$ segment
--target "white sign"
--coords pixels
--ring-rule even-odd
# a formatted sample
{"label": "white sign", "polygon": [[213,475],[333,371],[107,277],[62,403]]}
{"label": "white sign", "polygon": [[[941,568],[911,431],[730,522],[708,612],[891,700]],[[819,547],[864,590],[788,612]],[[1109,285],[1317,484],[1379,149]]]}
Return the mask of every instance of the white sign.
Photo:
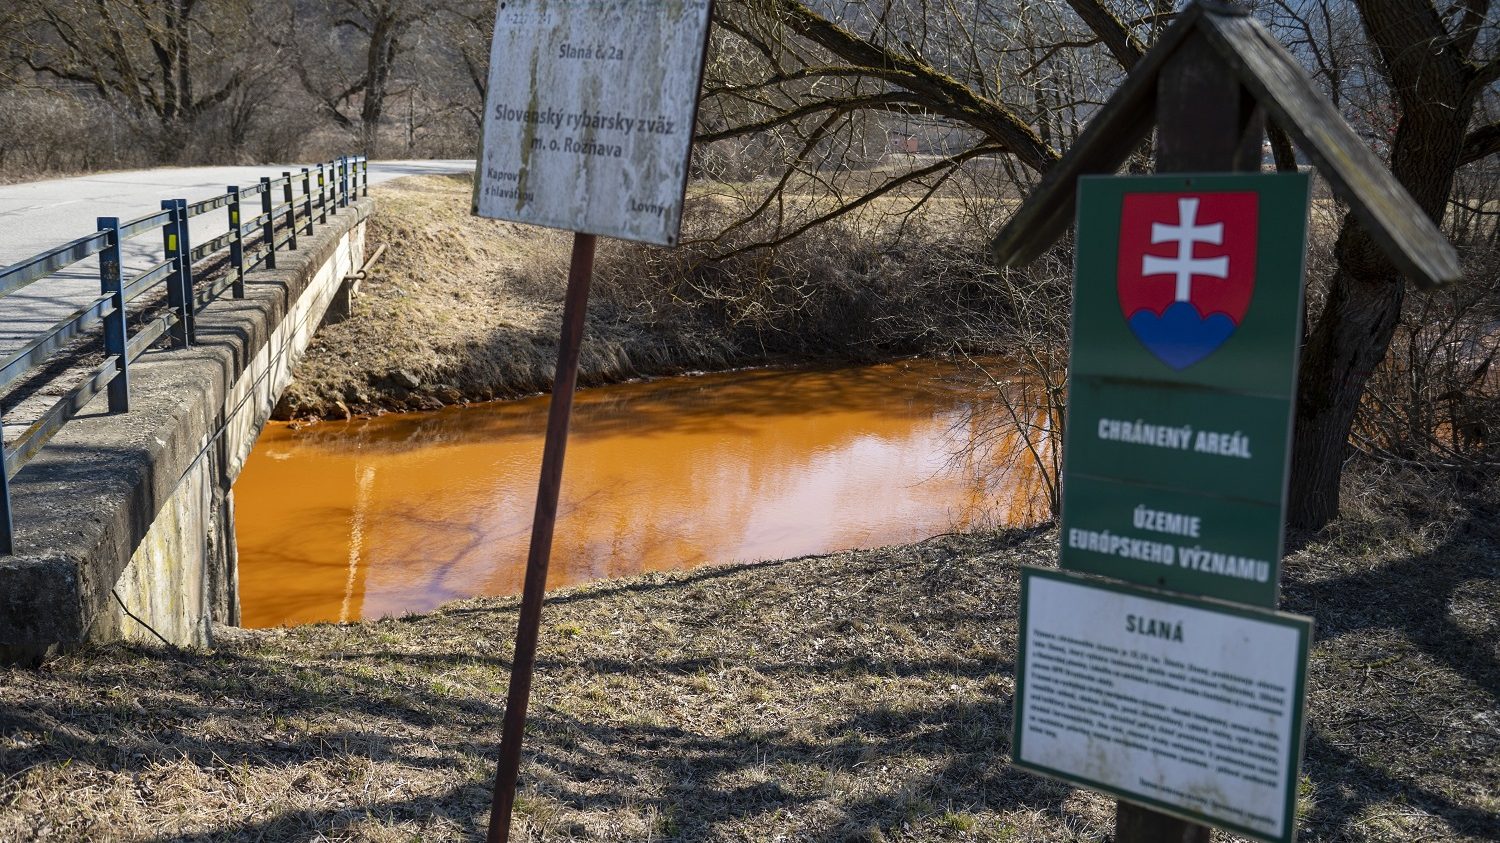
{"label": "white sign", "polygon": [[1311,619],[1176,597],[1050,571],[1023,572],[1022,636],[1013,759],[1017,765],[1108,792],[1197,821],[1212,823],[1262,840],[1289,841],[1293,838],[1306,657]]}
{"label": "white sign", "polygon": [[492,47],[483,137],[475,181],[474,211],[477,215],[664,245],[677,243],[710,14],[710,0],[509,0],[499,5]]}

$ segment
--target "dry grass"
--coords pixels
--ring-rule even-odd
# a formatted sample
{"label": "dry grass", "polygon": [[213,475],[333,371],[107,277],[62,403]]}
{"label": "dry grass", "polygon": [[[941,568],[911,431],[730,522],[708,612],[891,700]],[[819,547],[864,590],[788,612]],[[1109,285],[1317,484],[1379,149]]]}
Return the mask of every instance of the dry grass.
{"label": "dry grass", "polygon": [[[724,260],[723,254],[772,235],[764,220],[726,237],[671,251],[605,240],[601,242],[580,371],[584,385],[646,376],[813,359],[863,361],[950,350],[956,345],[979,351],[997,351],[1001,335],[988,313],[998,298],[985,296],[975,276],[995,276],[985,261],[983,229],[955,223],[962,210],[957,199],[933,199],[918,216],[903,216],[899,200],[873,204],[846,220],[822,227],[778,249],[757,249]],[[374,189],[379,209],[372,219],[368,242],[392,247],[358,300],[356,318],[320,330],[278,412],[281,418],[435,408],[445,404],[535,393],[550,387],[569,247],[567,233],[472,217],[468,176],[401,179]],[[685,238],[707,237],[726,225],[738,207],[721,186],[711,191],[700,185],[685,223]]]}
{"label": "dry grass", "polygon": [[[1016,772],[1005,765],[1012,700],[1018,565],[1054,558],[1053,532],[1012,532],[940,538],[914,546],[624,580],[559,593],[549,602],[529,730],[517,840],[900,840],[1101,841],[1109,838],[1112,806],[1105,798]],[[372,623],[226,635],[212,653],[113,646],[67,656],[39,671],[0,672],[0,840],[467,840],[482,835],[516,614],[513,599],[482,599],[453,605],[431,615]],[[1492,841],[1500,824],[1500,553],[1496,505],[1450,500],[1420,529],[1387,500],[1362,510],[1289,559],[1284,606],[1317,617],[1303,795],[1303,839],[1326,841]]]}
{"label": "dry grass", "polygon": [[[569,246],[566,233],[473,217],[467,212],[471,189],[467,175],[405,178],[375,189],[379,210],[370,223],[369,243],[390,245],[387,256],[364,286],[353,319],[320,329],[279,409],[280,417],[434,409],[446,404],[534,393],[550,387]],[[589,338],[583,350],[582,381],[588,384],[715,365],[725,358],[724,344],[682,331],[669,338],[614,318],[597,304],[590,309]],[[405,386],[391,375],[399,371],[410,377]]]}

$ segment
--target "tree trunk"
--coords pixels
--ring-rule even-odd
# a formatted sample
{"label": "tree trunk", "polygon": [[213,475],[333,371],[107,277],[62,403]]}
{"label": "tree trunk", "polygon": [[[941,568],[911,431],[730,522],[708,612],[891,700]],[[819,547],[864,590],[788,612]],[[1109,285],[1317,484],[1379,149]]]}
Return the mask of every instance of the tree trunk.
{"label": "tree trunk", "polygon": [[380,6],[372,17],[367,57],[367,74],[361,113],[362,132],[361,137],[362,153],[369,158],[376,157],[379,138],[379,127],[384,111],[384,105],[393,63],[398,50],[398,33],[400,25],[398,18],[399,6]]}
{"label": "tree trunk", "polygon": [[[1404,294],[1404,281],[1366,231],[1350,216],[1345,217],[1336,246],[1337,269],[1321,316],[1309,335],[1302,354],[1288,515],[1292,527],[1320,529],[1338,514],[1340,475],[1348,454],[1350,430],[1368,379],[1385,356],[1399,318]],[[1429,218],[1441,223],[1475,102],[1472,67],[1453,47],[1439,17],[1428,1],[1416,5],[1410,0],[1357,0],[1371,41],[1380,52],[1384,71],[1403,109],[1392,144],[1391,169]]]}
{"label": "tree trunk", "polygon": [[1336,248],[1338,266],[1324,310],[1303,351],[1299,383],[1288,512],[1290,525],[1316,530],[1338,515],[1340,476],[1346,459],[1350,429],[1367,381],[1384,356],[1397,323],[1404,294],[1403,281],[1388,264],[1363,228],[1346,218]]}

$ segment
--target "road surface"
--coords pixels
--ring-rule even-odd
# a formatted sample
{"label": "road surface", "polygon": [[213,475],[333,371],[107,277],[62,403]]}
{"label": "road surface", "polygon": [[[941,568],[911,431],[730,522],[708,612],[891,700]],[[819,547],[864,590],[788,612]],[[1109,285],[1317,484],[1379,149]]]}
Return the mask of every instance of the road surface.
{"label": "road surface", "polygon": [[[108,173],[0,187],[0,267],[7,266],[96,231],[97,217],[112,216],[127,220],[158,212],[162,199],[185,199],[189,204],[225,193],[228,185],[252,186],[263,176],[278,177],[284,171],[300,172],[300,166],[265,165],[261,166],[172,168]],[[96,259],[91,259],[0,299],[0,356],[25,344],[33,335],[56,323],[99,293]],[[473,172],[474,160],[371,161],[369,171],[371,185],[410,175]],[[154,231],[126,243],[124,258],[126,279],[162,261],[161,236]],[[227,213],[222,209],[192,218],[189,243],[201,244],[228,231]]]}

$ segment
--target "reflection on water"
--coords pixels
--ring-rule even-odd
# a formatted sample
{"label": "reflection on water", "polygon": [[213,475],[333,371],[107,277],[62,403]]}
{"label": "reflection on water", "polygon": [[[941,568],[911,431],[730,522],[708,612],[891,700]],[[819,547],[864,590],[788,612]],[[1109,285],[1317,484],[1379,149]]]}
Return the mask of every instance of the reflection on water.
{"label": "reflection on water", "polygon": [[[1033,519],[1032,494],[1019,493],[982,468],[953,457],[965,435],[968,392],[940,381],[951,365],[932,361],[913,361],[856,369],[747,371],[598,388],[578,393],[548,586],[558,587],[641,572],[915,541],[939,532],[993,522],[1020,523]],[[548,401],[546,397],[430,413],[322,424],[300,431],[268,426],[235,487],[244,624],[254,626],[353,620],[426,610],[461,597],[517,593],[521,589]]]}

